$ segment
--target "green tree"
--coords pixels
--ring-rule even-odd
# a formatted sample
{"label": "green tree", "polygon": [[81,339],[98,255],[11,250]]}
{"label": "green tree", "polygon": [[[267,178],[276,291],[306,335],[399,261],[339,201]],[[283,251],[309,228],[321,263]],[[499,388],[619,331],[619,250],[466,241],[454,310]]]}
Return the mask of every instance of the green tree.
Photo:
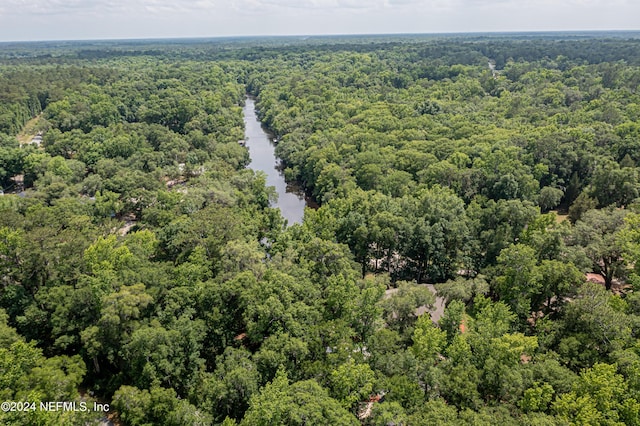
{"label": "green tree", "polygon": [[537,260],[533,249],[523,244],[516,244],[503,249],[497,259],[498,263],[497,267],[499,275],[495,279],[495,292],[499,298],[510,306],[513,312],[522,318],[527,318],[531,310],[531,298],[536,294],[540,292],[541,281],[538,275],[538,270],[536,267]]}
{"label": "green tree", "polygon": [[197,375],[205,364],[200,357],[201,344],[205,332],[202,320],[192,320],[186,317],[182,317],[174,321],[168,329],[161,326],[159,322],[153,319],[148,326],[143,326],[133,331],[128,342],[122,348],[123,357],[128,363],[128,373],[132,379],[131,382],[142,388],[149,388],[153,383],[173,388],[183,396],[194,385]]}
{"label": "green tree", "polygon": [[403,281],[398,283],[397,291],[393,293],[382,301],[387,324],[388,325],[402,334],[408,329],[412,327],[418,317],[416,311],[425,305],[428,309],[432,308],[436,298],[426,286],[420,286],[410,282]]}
{"label": "green tree", "polygon": [[493,264],[502,250],[512,244],[516,243],[525,228],[539,213],[538,209],[531,203],[518,200],[501,200],[497,201],[477,199],[467,207],[467,214],[470,218],[472,233],[474,240],[471,255],[478,267]]}
{"label": "green tree", "polygon": [[622,349],[631,343],[631,336],[632,318],[625,313],[626,306],[619,296],[612,295],[598,284],[587,282],[578,289],[575,301],[566,307],[565,322],[566,329],[575,340],[576,347],[571,349],[573,342],[571,337],[565,337],[561,343],[559,349],[560,354],[568,357],[570,362],[577,364],[595,362],[598,358],[616,350]]}
{"label": "green tree", "polygon": [[640,275],[640,265],[639,261],[640,257],[640,215],[634,212],[629,212],[625,218],[625,225],[618,231],[616,243],[622,246],[622,256],[627,260],[629,265],[633,265],[633,271],[631,275],[630,280],[635,286]]}
{"label": "green tree", "polygon": [[548,314],[563,307],[567,298],[574,294],[580,286],[585,280],[584,274],[573,264],[556,260],[543,260],[537,269],[539,284],[539,289],[532,299],[532,306],[537,309],[541,309]]}
{"label": "green tree", "polygon": [[524,412],[537,411],[546,411],[553,398],[554,392],[553,387],[546,383],[542,384],[534,383],[534,386],[526,390],[522,398],[518,403],[518,405]]}
{"label": "green tree", "polygon": [[330,379],[332,395],[341,403],[344,408],[355,413],[357,410],[359,402],[367,400],[372,393],[375,381],[375,374],[370,368],[368,364],[356,364],[353,358],[349,358],[347,362],[341,365],[330,373]]}
{"label": "green tree", "polygon": [[319,385],[315,380],[310,380],[289,384],[286,374],[280,370],[273,381],[264,386],[259,393],[251,397],[249,408],[240,424],[249,426],[258,425],[292,425],[315,424],[349,425],[354,426],[358,424],[358,420],[344,408],[334,399],[329,396],[326,390]]}
{"label": "green tree", "polygon": [[597,207],[597,200],[592,198],[585,192],[581,192],[577,197],[570,207],[568,213],[569,220],[574,223],[581,219],[584,213]]}
{"label": "green tree", "polygon": [[441,385],[441,392],[443,397],[452,404],[460,408],[467,408],[474,409],[480,405],[480,394],[477,387],[480,383],[480,371],[474,364],[474,355],[470,345],[464,334],[456,334],[445,352],[446,358],[441,365],[443,373],[443,379]]}
{"label": "green tree", "polygon": [[591,195],[598,200],[599,207],[604,207],[612,205],[616,205],[617,207],[629,205],[640,193],[640,184],[638,181],[638,173],[636,167],[628,167],[620,168],[615,162],[607,162],[595,170],[592,179],[592,188]]}
{"label": "green tree", "polygon": [[425,363],[432,364],[436,362],[437,357],[445,347],[446,341],[446,334],[431,322],[430,315],[425,314],[420,316],[414,330],[412,339],[413,341],[412,351],[417,358]]}
{"label": "green tree", "polygon": [[107,295],[102,298],[102,305],[100,317],[97,324],[89,327],[81,332],[82,341],[88,356],[92,358],[96,372],[100,374],[100,357],[105,357],[109,364],[116,364],[120,357],[122,344],[130,339],[132,334],[140,325],[138,321],[142,315],[144,310],[154,299],[145,292],[145,287],[142,283],[131,286],[123,286],[119,291]]}
{"label": "green tree", "polygon": [[574,390],[557,398],[553,405],[554,410],[559,416],[576,424],[631,424],[638,421],[638,403],[636,399],[629,397],[627,384],[622,376],[616,373],[616,366],[599,363],[591,368],[583,371],[575,385]]}
{"label": "green tree", "polygon": [[122,386],[115,393],[113,397],[113,406],[118,412],[121,418],[127,425],[140,426],[152,424],[157,425],[186,425],[203,426],[211,423],[210,417],[205,413],[199,410],[187,401],[178,398],[174,390],[160,387],[153,387],[149,390],[143,390],[130,386]]}
{"label": "green tree", "polygon": [[200,401],[198,405],[205,408],[207,412],[212,413],[215,421],[220,421],[227,417],[240,420],[249,406],[249,399],[259,391],[259,373],[256,364],[251,361],[249,351],[227,347],[224,353],[217,358],[217,365],[214,373],[205,373],[202,383],[195,389],[193,397]]}
{"label": "green tree", "polygon": [[623,248],[617,234],[623,228],[626,211],[613,209],[605,210],[591,210],[585,213],[580,221],[576,222],[570,241],[578,250],[579,254],[584,255],[590,262],[594,272],[599,274],[603,277],[606,288],[610,291],[614,278],[625,278],[627,267],[627,263],[623,256]]}
{"label": "green tree", "polygon": [[411,224],[409,237],[403,254],[414,262],[417,272],[416,279],[419,283],[426,277],[432,280],[440,281],[451,277],[455,267],[460,259],[468,231],[464,203],[450,190],[436,186],[431,189],[420,191],[415,199],[408,199],[408,207],[414,216],[407,220]]}
{"label": "green tree", "polygon": [[483,275],[476,275],[475,277],[471,278],[456,277],[456,278],[435,286],[438,296],[445,298],[448,304],[454,301],[460,301],[468,305],[477,295],[486,295],[489,291],[489,285]]}

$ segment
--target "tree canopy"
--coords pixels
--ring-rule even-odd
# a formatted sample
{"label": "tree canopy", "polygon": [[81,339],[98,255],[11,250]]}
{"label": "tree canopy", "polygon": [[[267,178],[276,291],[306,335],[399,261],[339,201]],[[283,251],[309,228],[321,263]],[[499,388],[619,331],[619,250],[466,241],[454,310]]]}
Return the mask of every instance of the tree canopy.
{"label": "tree canopy", "polygon": [[[125,425],[207,425],[638,424],[640,420],[640,352],[636,335],[640,325],[640,241],[638,151],[640,108],[640,44],[636,38],[554,36],[363,37],[292,40],[144,41],[0,46],[0,326],[0,393],[5,401],[109,403],[114,419]],[[264,174],[248,168],[242,111],[246,95],[255,96],[259,119],[275,137],[284,177],[299,184],[313,200],[301,224],[286,226]],[[104,412],[0,412],[0,424],[92,424],[102,419]]]}

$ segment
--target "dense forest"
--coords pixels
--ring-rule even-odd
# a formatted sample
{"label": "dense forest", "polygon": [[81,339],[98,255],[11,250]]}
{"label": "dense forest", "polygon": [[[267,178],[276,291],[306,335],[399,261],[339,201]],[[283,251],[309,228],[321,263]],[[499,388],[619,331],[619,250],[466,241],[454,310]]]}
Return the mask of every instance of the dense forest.
{"label": "dense forest", "polygon": [[[588,34],[344,37],[0,44],[0,343],[0,400],[17,403],[0,413],[0,423],[15,425],[81,425],[108,422],[118,425],[640,425],[640,39],[637,34]],[[320,207],[307,209],[302,224],[288,224],[280,214],[274,189],[266,186],[265,174],[249,169],[242,110],[247,95],[255,96],[260,119],[275,136],[287,179],[301,184]],[[109,410],[41,410],[41,401],[109,404]]]}

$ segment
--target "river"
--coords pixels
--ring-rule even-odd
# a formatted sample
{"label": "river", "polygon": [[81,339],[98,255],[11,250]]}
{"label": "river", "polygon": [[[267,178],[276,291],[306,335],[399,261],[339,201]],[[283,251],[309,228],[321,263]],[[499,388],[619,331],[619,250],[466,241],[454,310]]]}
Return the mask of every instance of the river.
{"label": "river", "polygon": [[247,96],[244,107],[245,139],[251,160],[248,167],[258,171],[262,171],[267,175],[266,185],[275,187],[278,198],[273,207],[279,208],[283,217],[287,220],[289,225],[302,222],[304,214],[304,209],[307,204],[304,192],[299,186],[290,184],[285,181],[281,165],[281,160],[276,157],[273,136],[263,127],[256,114],[255,107],[255,99]]}
{"label": "river", "polygon": [[[245,126],[245,140],[251,160],[248,167],[258,171],[263,171],[267,177],[266,186],[274,186],[278,196],[278,201],[272,206],[280,208],[282,215],[287,220],[289,225],[296,223],[302,223],[305,205],[317,209],[317,205],[312,199],[305,197],[304,191],[298,186],[286,183],[283,174],[280,159],[276,157],[273,136],[263,127],[256,114],[255,107],[255,99],[247,96],[243,110]],[[430,313],[433,321],[438,322],[444,311],[444,299],[438,296],[433,285],[426,285],[436,297],[436,301]],[[420,315],[427,311],[426,306],[417,308],[416,313]],[[397,289],[387,290],[387,297],[391,296]]]}

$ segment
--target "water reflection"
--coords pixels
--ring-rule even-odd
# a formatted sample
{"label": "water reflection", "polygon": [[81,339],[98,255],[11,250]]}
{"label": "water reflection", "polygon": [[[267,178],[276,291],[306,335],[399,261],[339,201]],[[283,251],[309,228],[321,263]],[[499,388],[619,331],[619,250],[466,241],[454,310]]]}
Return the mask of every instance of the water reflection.
{"label": "water reflection", "polygon": [[244,109],[245,135],[246,146],[248,147],[251,161],[248,167],[265,172],[267,177],[266,182],[267,186],[274,186],[278,195],[278,199],[274,206],[280,208],[283,216],[290,224],[303,222],[304,208],[307,204],[304,193],[298,186],[286,183],[282,172],[280,159],[276,158],[273,136],[264,129],[257,117],[255,110],[255,99],[247,97]]}

